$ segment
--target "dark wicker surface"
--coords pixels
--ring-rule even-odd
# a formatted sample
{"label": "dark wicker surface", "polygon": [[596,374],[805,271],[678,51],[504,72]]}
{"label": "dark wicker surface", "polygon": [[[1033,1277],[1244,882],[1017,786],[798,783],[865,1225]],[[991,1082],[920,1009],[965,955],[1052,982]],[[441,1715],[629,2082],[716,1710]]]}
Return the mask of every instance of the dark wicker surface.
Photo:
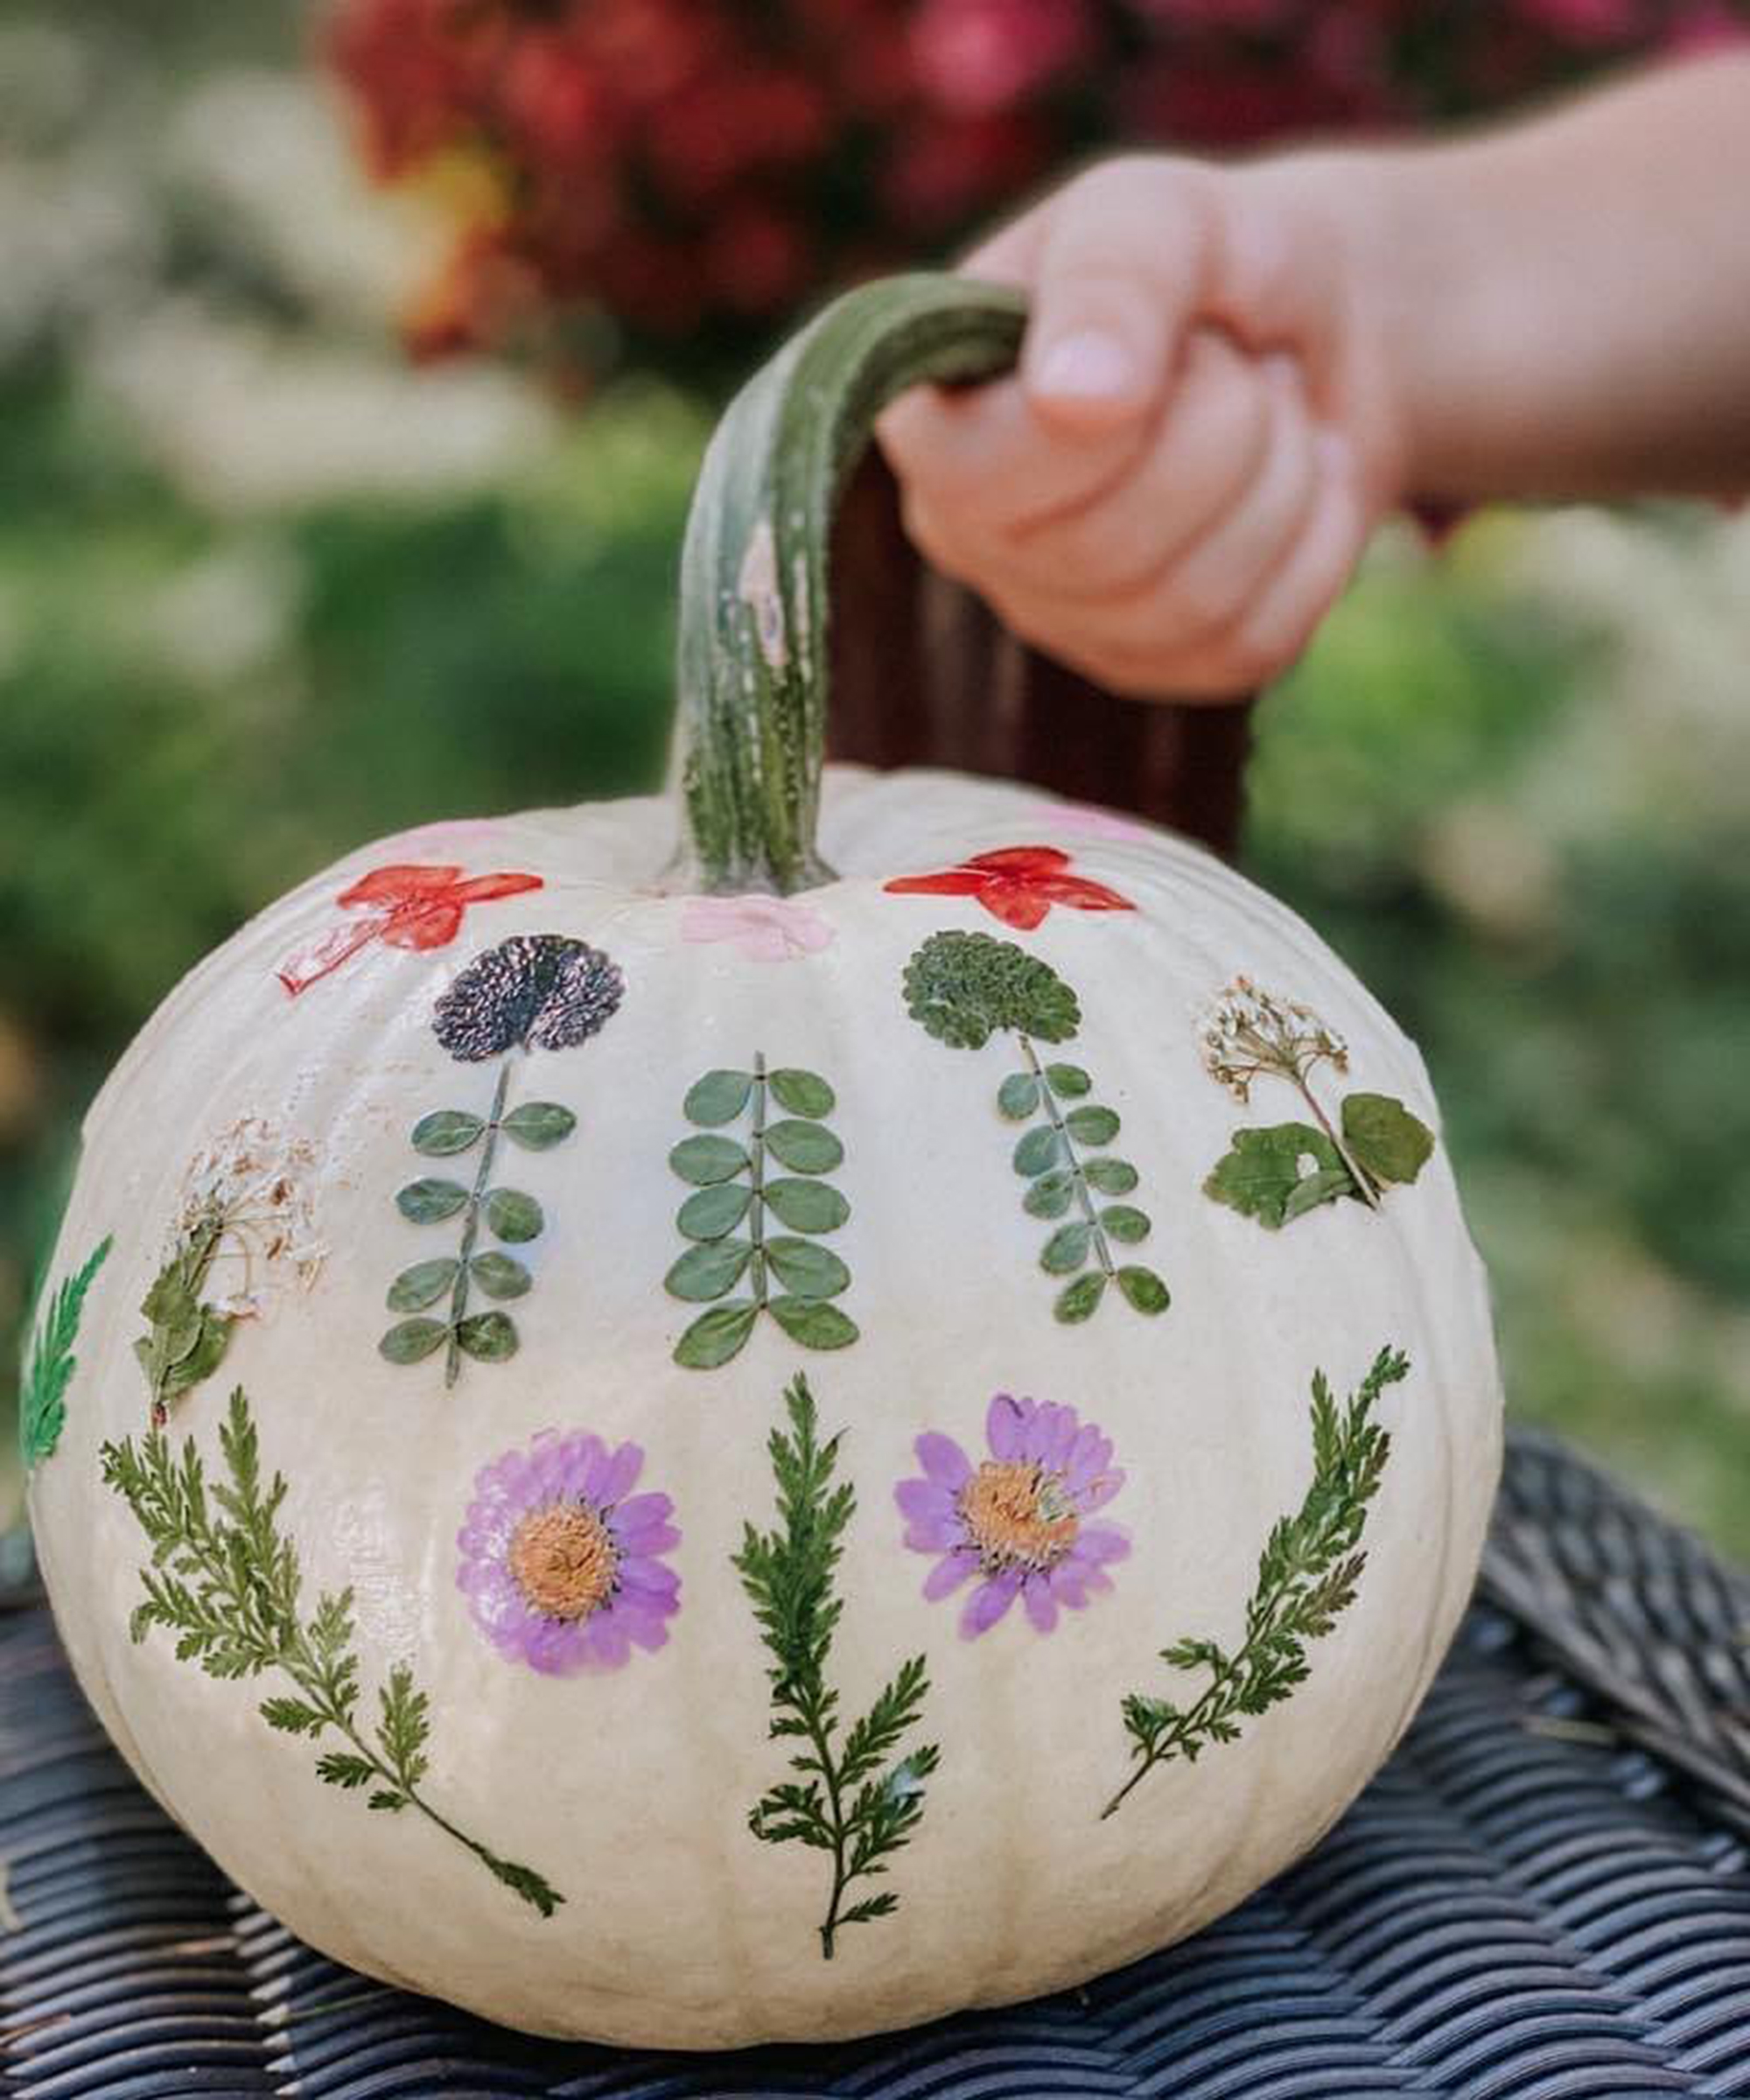
{"label": "dark wicker surface", "polygon": [[854,2046],[699,2060],[531,2043],[363,1981],[309,1952],[248,1903],[165,1822],[110,1752],[73,1685],[40,1609],[0,1616],[0,1843],[22,1928],[0,1939],[0,2094],[6,2100],[170,2100],[170,2096],[282,2095],[326,2100],[573,2096],[584,2100],[731,2100],[780,2095],[888,2100],[1022,2100],[1032,2096],[1162,2096],[1175,2100],[1360,2100],[1375,2094],[1512,2100],[1750,2095],[1750,1810],[1746,1586],[1591,1468],[1547,1442],[1522,1436],[1512,1446],[1484,1592],[1420,1717],[1391,1763],[1318,1852],[1197,1940],[1062,1997]]}

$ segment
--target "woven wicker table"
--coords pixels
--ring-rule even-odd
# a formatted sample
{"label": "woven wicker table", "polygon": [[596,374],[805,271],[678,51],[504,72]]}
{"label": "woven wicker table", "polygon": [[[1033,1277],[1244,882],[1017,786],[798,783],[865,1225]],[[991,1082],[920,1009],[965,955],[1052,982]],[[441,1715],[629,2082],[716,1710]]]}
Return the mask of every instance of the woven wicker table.
{"label": "woven wicker table", "polygon": [[860,2044],[700,2059],[532,2042],[360,1978],[305,1950],[230,1886],[135,1785],[81,1701],[40,1605],[0,1614],[0,1836],[18,1928],[0,1936],[0,2100],[192,2100],[194,2096],[300,2096],[302,2100],[744,2100],[780,2095],[902,2100],[1029,2100],[1032,2096],[1170,2096],[1172,2100],[1362,2100],[1371,2094],[1542,2100],[1750,2095],[1750,1586],[1560,1446],[1522,1433],[1512,1443],[1481,1593],[1424,1710],[1389,1767],[1315,1852],[1200,1938],[1067,1995]]}

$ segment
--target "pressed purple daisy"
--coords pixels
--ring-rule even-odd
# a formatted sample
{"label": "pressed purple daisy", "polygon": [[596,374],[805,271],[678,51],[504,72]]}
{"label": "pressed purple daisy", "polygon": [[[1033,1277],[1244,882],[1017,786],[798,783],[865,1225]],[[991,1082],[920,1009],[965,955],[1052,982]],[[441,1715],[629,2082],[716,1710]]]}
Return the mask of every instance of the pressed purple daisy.
{"label": "pressed purple daisy", "polygon": [[1119,1526],[1087,1521],[1117,1493],[1126,1475],[1111,1465],[1111,1441],[1069,1406],[998,1394],[990,1402],[985,1425],[990,1456],[975,1466],[956,1441],[937,1432],[922,1433],[914,1446],[923,1475],[899,1482],[894,1495],[907,1524],[904,1543],[914,1550],[941,1556],[924,1583],[922,1594],[932,1601],[946,1597],[976,1575],[980,1578],[960,1613],[960,1633],[975,1638],[1002,1620],[1018,1595],[1035,1629],[1048,1634],[1056,1627],[1060,1607],[1080,1609],[1111,1585],[1107,1568],[1129,1556],[1130,1540]]}
{"label": "pressed purple daisy", "polygon": [[632,1493],[643,1466],[642,1448],[629,1440],[611,1450],[594,1433],[541,1433],[526,1451],[512,1451],[481,1469],[458,1543],[461,1557],[457,1578],[478,1627],[504,1654],[552,1676],[622,1666],[634,1648],[654,1651],[668,1641],[668,1621],[679,1610],[679,1576],[661,1558],[680,1543],[667,1494]]}

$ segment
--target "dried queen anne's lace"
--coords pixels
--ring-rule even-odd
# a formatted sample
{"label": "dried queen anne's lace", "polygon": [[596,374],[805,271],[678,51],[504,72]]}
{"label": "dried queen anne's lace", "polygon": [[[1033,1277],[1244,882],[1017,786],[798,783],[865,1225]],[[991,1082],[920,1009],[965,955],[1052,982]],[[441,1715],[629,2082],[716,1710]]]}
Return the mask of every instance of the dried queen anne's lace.
{"label": "dried queen anne's lace", "polygon": [[1264,991],[1244,975],[1236,976],[1205,1012],[1198,1029],[1205,1069],[1242,1104],[1249,1102],[1251,1082],[1261,1074],[1276,1074],[1299,1086],[1319,1064],[1327,1062],[1341,1074],[1348,1070],[1347,1042],[1306,1005]]}

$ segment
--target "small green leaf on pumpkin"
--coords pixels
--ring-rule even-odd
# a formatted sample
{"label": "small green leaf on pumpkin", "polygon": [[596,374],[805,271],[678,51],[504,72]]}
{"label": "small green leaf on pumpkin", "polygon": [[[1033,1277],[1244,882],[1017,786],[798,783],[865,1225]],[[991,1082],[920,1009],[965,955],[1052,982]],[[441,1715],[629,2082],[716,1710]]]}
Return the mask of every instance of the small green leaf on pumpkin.
{"label": "small green leaf on pumpkin", "polygon": [[213,1375],[225,1356],[234,1320],[202,1307],[192,1345],[168,1368],[158,1386],[158,1396],[164,1401],[178,1396]]}
{"label": "small green leaf on pumpkin", "polygon": [[464,1319],[456,1328],[456,1340],[461,1350],[470,1357],[481,1362],[495,1362],[507,1361],[516,1353],[520,1342],[514,1321],[501,1311],[491,1311]]}
{"label": "small green leaf on pumpkin", "polygon": [[666,1288],[676,1297],[693,1302],[707,1302],[722,1297],[736,1284],[747,1267],[752,1253],[751,1243],[744,1240],[713,1240],[691,1247],[672,1264],[665,1278]]}
{"label": "small green leaf on pumpkin", "polygon": [[1382,1184],[1407,1184],[1414,1182],[1434,1149],[1433,1133],[1396,1099],[1375,1093],[1357,1092],[1344,1098],[1341,1113],[1344,1139],[1363,1171]]}
{"label": "small green leaf on pumpkin", "polygon": [[1115,1158],[1100,1158],[1085,1162],[1083,1167],[1084,1177],[1089,1186],[1098,1193],[1109,1195],[1123,1195],[1136,1189],[1138,1180],[1137,1170],[1127,1161]]}
{"label": "small green leaf on pumpkin", "polygon": [[438,1222],[454,1215],[468,1202],[468,1191],[454,1180],[434,1178],[423,1178],[403,1186],[396,1194],[396,1202],[402,1215],[414,1223]]}
{"label": "small green leaf on pumpkin", "polygon": [[829,1350],[845,1347],[858,1340],[860,1333],[855,1323],[836,1306],[822,1299],[780,1296],[769,1301],[768,1309],[785,1333],[801,1346],[817,1350]]}
{"label": "small green leaf on pumpkin", "polygon": [[1088,1105],[1072,1110],[1065,1118],[1066,1126],[1077,1143],[1096,1146],[1106,1144],[1117,1134],[1121,1120],[1117,1113],[1106,1107]]}
{"label": "small green leaf on pumpkin", "polygon": [[675,1361],[686,1368],[715,1368],[733,1358],[746,1344],[760,1309],[752,1299],[743,1299],[713,1308],[694,1321],[682,1334],[674,1351]]}
{"label": "small green leaf on pumpkin", "polygon": [[529,1270],[520,1261],[496,1250],[472,1255],[468,1264],[472,1278],[488,1297],[503,1301],[521,1298],[532,1287],[533,1278]]}
{"label": "small green leaf on pumpkin", "polygon": [[1028,1131],[1020,1140],[1013,1152],[1013,1165],[1016,1172],[1025,1177],[1032,1178],[1042,1174],[1057,1165],[1062,1152],[1061,1140],[1057,1131],[1050,1126],[1042,1126]]}
{"label": "small green leaf on pumpkin", "polygon": [[689,1121],[702,1127],[715,1127],[733,1122],[746,1109],[754,1081],[751,1073],[724,1068],[710,1070],[691,1087],[683,1099],[682,1110]]}
{"label": "small green leaf on pumpkin", "polygon": [[453,1286],[461,1264],[455,1257],[440,1257],[415,1264],[403,1270],[391,1284],[387,1294],[388,1310],[405,1313],[418,1312],[433,1304]]}
{"label": "small green leaf on pumpkin", "polygon": [[749,1166],[750,1161],[746,1149],[736,1141],[718,1136],[699,1136],[683,1139],[669,1152],[669,1163],[674,1172],[683,1180],[699,1186],[724,1183]]}
{"label": "small green leaf on pumpkin", "polygon": [[766,1132],[766,1144],[774,1156],[794,1172],[810,1174],[826,1173],[836,1168],[844,1158],[844,1148],[838,1138],[829,1130],[815,1123],[802,1120],[783,1120],[771,1125]]}
{"label": "small green leaf on pumpkin", "polygon": [[1043,1219],[1060,1217],[1069,1208],[1074,1194],[1074,1179],[1068,1171],[1060,1169],[1042,1174],[1033,1180],[1023,1200],[1023,1208],[1030,1214]]}
{"label": "small green leaf on pumpkin", "polygon": [[484,1214],[486,1225],[495,1237],[510,1243],[525,1243],[539,1236],[544,1227],[544,1214],[537,1200],[525,1193],[505,1188],[494,1189],[485,1200]]}
{"label": "small green leaf on pumpkin", "polygon": [[344,1752],[328,1752],[318,1759],[317,1768],[318,1777],[326,1783],[349,1790],[362,1788],[372,1783],[380,1776],[375,1766],[365,1758]]}
{"label": "small green leaf on pumpkin", "polygon": [[504,1135],[526,1150],[541,1151],[550,1149],[570,1137],[578,1125],[575,1113],[560,1103],[533,1102],[517,1105],[504,1119],[501,1126]]}
{"label": "small green leaf on pumpkin", "polygon": [[836,1230],[849,1218],[850,1208],[844,1196],[828,1184],[818,1180],[782,1178],[766,1183],[763,1192],[766,1205],[778,1221],[793,1232],[820,1234]]}
{"label": "small green leaf on pumpkin", "polygon": [[1113,1205],[1104,1209],[1100,1214],[1101,1226],[1111,1238],[1127,1243],[1134,1243],[1146,1238],[1152,1228],[1152,1222],[1146,1214],[1134,1206]]}
{"label": "small green leaf on pumpkin", "polygon": [[446,1341],[451,1330],[447,1323],[429,1318],[414,1318],[401,1322],[383,1334],[379,1345],[380,1353],[390,1362],[408,1366],[424,1360]]}
{"label": "small green leaf on pumpkin", "polygon": [[1116,1278],[1119,1290],[1133,1308],[1144,1314],[1156,1315],[1165,1312],[1170,1304],[1170,1293],[1164,1281],[1152,1270],[1140,1265],[1127,1265],[1118,1269]]}
{"label": "small green leaf on pumpkin", "polygon": [[[1304,1180],[1319,1180],[1322,1192],[1315,1200],[1322,1202],[1353,1187],[1332,1141],[1312,1125],[1298,1122],[1235,1131],[1229,1150],[1203,1182],[1204,1194],[1275,1230],[1285,1222],[1287,1204]],[[1334,1173],[1342,1177],[1334,1187],[1322,1178]]]}
{"label": "small green leaf on pumpkin", "polygon": [[1101,1303],[1107,1279],[1102,1270],[1096,1270],[1079,1277],[1059,1295],[1054,1306],[1054,1318],[1065,1324],[1078,1324],[1090,1318]]}
{"label": "small green leaf on pumpkin", "polygon": [[1092,1241],[1092,1230],[1086,1222],[1077,1222],[1060,1226],[1047,1240],[1040,1257],[1040,1265],[1047,1273],[1063,1275],[1072,1274],[1086,1264]]}
{"label": "small green leaf on pumpkin", "polygon": [[1297,1184],[1282,1206],[1282,1221],[1284,1224],[1326,1202],[1356,1193],[1353,1179],[1347,1168],[1340,1164],[1336,1166],[1321,1168],[1307,1175]]}
{"label": "small green leaf on pumpkin", "polygon": [[370,1810],[397,1812],[409,1805],[408,1796],[401,1792],[380,1788],[372,1793],[368,1799],[367,1806]]}
{"label": "small green leaf on pumpkin", "polygon": [[903,970],[904,993],[908,1012],[933,1037],[951,1047],[978,1049],[996,1030],[1013,1030],[1054,1045],[1074,1036],[1082,1017],[1074,993],[1051,967],[1015,943],[981,933],[951,930],[930,935],[914,953]]}
{"label": "small green leaf on pumpkin", "polygon": [[752,1200],[752,1190],[746,1184],[731,1180],[698,1189],[682,1206],[676,1221],[683,1236],[700,1242],[718,1239],[741,1223]]}
{"label": "small green leaf on pumpkin", "polygon": [[1040,1103],[1040,1091],[1038,1081],[1030,1073],[1019,1072],[1006,1076],[998,1090],[998,1103],[1000,1113],[1010,1120],[1026,1121],[1036,1112]]}
{"label": "small green leaf on pumpkin", "polygon": [[1072,1099],[1086,1096],[1090,1090],[1092,1082],[1089,1074],[1082,1068],[1070,1063],[1054,1062],[1045,1067],[1045,1075],[1053,1093],[1060,1098]]}
{"label": "small green leaf on pumpkin", "polygon": [[431,1112],[416,1122],[410,1137],[414,1149],[425,1156],[445,1156],[464,1152],[479,1142],[486,1126],[478,1114],[446,1110]]}
{"label": "small green leaf on pumpkin", "polygon": [[781,1068],[772,1071],[767,1078],[771,1092],[780,1106],[794,1116],[817,1120],[830,1114],[836,1105],[836,1096],[830,1085],[818,1074],[800,1068]]}
{"label": "small green leaf on pumpkin", "polygon": [[804,1238],[778,1237],[768,1241],[766,1252],[773,1272],[792,1294],[803,1298],[827,1298],[841,1293],[850,1283],[850,1273],[843,1261],[829,1249]]}
{"label": "small green leaf on pumpkin", "polygon": [[311,1704],[289,1697],[271,1696],[262,1700],[259,1708],[261,1715],[270,1726],[279,1732],[303,1736],[318,1736],[329,1724],[327,1717]]}

